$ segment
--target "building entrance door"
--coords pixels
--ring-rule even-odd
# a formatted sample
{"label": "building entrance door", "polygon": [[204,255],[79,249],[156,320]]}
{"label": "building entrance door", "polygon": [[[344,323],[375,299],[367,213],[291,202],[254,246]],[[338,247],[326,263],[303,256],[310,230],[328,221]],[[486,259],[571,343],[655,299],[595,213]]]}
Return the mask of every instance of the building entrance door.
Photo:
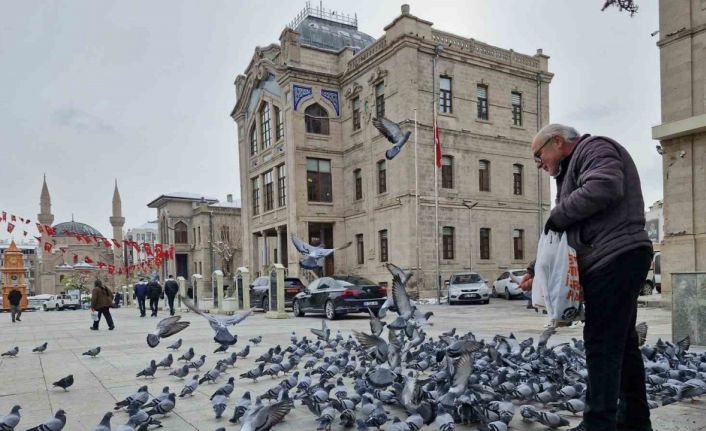
{"label": "building entrance door", "polygon": [[[333,239],[333,223],[308,223],[309,234],[308,243],[314,246],[322,246],[326,248],[334,248]],[[334,267],[334,254],[325,257],[323,268],[323,273],[318,275],[328,276],[333,275]]]}

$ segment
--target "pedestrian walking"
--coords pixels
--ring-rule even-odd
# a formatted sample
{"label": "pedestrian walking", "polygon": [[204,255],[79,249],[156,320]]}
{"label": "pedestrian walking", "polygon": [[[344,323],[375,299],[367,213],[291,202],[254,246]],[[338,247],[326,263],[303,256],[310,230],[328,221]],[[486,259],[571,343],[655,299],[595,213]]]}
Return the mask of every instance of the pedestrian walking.
{"label": "pedestrian walking", "polygon": [[174,305],[174,300],[179,290],[178,284],[173,275],[169,275],[168,279],[165,283],[164,288],[164,292],[166,295],[170,311],[170,315],[174,316],[175,312]]}
{"label": "pedestrian walking", "polygon": [[134,297],[137,301],[140,312],[140,317],[146,317],[146,306],[147,288],[147,284],[145,281],[144,277],[141,277],[138,282],[134,286]]}
{"label": "pedestrian walking", "polygon": [[17,286],[13,286],[12,290],[8,295],[8,299],[10,306],[10,310],[13,324],[16,321],[21,322],[20,317],[22,313],[21,303],[22,297],[22,293]]}
{"label": "pedestrian walking", "polygon": [[98,330],[100,319],[103,315],[110,330],[115,328],[113,320],[110,311],[113,295],[110,289],[109,289],[99,280],[95,280],[91,298],[91,311],[98,311],[98,320],[94,320],[91,330]]}
{"label": "pedestrian walking", "polygon": [[155,276],[147,285],[147,294],[149,298],[150,302],[151,316],[156,318],[158,309],[158,304],[160,297],[163,297],[163,292],[161,284],[159,282],[159,276]]}
{"label": "pedestrian walking", "polygon": [[550,124],[539,131],[532,141],[531,148],[536,164],[556,179],[557,190],[556,203],[545,225],[545,231],[565,232],[569,244],[576,251],[586,313],[583,331],[588,375],[588,388],[583,421],[573,430],[610,431],[626,429],[641,431],[652,430],[646,395],[644,363],[638,347],[638,338],[635,328],[638,296],[651,262],[653,250],[645,228],[644,204],[638,172],[628,151],[614,140],[603,136],[580,135],[574,128],[558,124]]}

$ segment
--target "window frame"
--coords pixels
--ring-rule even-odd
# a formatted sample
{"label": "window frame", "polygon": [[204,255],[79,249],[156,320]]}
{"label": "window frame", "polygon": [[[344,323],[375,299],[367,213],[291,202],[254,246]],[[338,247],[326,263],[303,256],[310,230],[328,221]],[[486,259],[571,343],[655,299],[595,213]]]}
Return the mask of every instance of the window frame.
{"label": "window frame", "polygon": [[[488,159],[480,159],[478,169],[479,174],[478,181],[479,179],[478,188],[480,192],[491,192],[491,179],[490,175],[491,163]],[[485,168],[482,167],[485,163]]]}
{"label": "window frame", "polygon": [[256,124],[253,124],[250,130],[249,136],[250,144],[250,156],[254,156],[258,154],[258,148],[257,129]]}
{"label": "window frame", "polygon": [[380,252],[379,255],[380,262],[389,262],[389,237],[387,229],[378,230]]}
{"label": "window frame", "polygon": [[455,228],[452,226],[443,226],[442,229],[442,258],[446,260],[453,260],[455,257],[455,240],[454,242]]}
{"label": "window frame", "polygon": [[[476,92],[477,102],[477,119],[487,121],[489,120],[488,85],[484,84],[477,84]],[[485,91],[484,92],[484,98],[480,94],[481,90]]]}
{"label": "window frame", "polygon": [[[439,112],[448,114],[452,114],[453,112],[452,78],[448,76],[443,76],[443,75],[439,77]],[[442,81],[448,81],[448,89],[442,88]]]}
{"label": "window frame", "polygon": [[[332,177],[332,164],[330,159],[312,158],[307,157],[306,159],[307,167],[307,198],[308,202],[333,202]],[[321,172],[321,162],[328,162],[329,166],[329,172]],[[309,161],[316,161],[317,167],[316,171],[309,170]],[[323,186],[326,180],[328,184],[329,198],[326,199],[324,187]],[[312,186],[313,188],[313,195],[312,192]]]}
{"label": "window frame", "polygon": [[356,96],[352,101],[352,119],[353,131],[357,131],[361,129],[361,113],[360,109],[361,105],[360,97]]}
{"label": "window frame", "polygon": [[275,116],[275,134],[276,142],[284,138],[284,115],[282,111],[278,106],[274,106]]}
{"label": "window frame", "polygon": [[513,164],[512,178],[513,184],[513,194],[517,196],[523,195],[523,180],[524,168],[522,164],[517,164]]}
{"label": "window frame", "polygon": [[364,234],[356,234],[356,252],[357,264],[362,266],[365,262],[364,249]]}
{"label": "window frame", "polygon": [[362,175],[362,168],[358,168],[353,171],[354,177],[354,198],[356,201],[364,199],[363,198]]}
{"label": "window frame", "polygon": [[491,256],[491,237],[492,233],[491,228],[480,228],[479,233],[479,255],[480,260],[490,260]]}
{"label": "window frame", "polygon": [[261,142],[260,143],[262,149],[266,149],[271,147],[272,143],[271,124],[271,114],[270,110],[269,103],[264,103],[259,111],[260,131]]}
{"label": "window frame", "polygon": [[274,192],[273,173],[272,169],[262,174],[263,190],[263,198],[264,212],[270,211],[274,209]]}
{"label": "window frame", "polygon": [[524,260],[524,249],[525,251],[524,242],[524,229],[513,229],[512,233],[513,251],[513,256],[514,260]]}
{"label": "window frame", "polygon": [[251,178],[251,206],[252,214],[255,216],[260,214],[260,190],[259,177]]}
{"label": "window frame", "polygon": [[378,194],[383,194],[387,192],[387,184],[386,177],[387,179],[386,170],[386,159],[381,159],[376,163]]}
{"label": "window frame", "polygon": [[[511,91],[511,108],[513,123],[514,126],[521,127],[523,122],[522,115],[522,103],[523,105],[522,97],[522,93],[515,91]],[[515,104],[514,101],[516,95],[519,101],[519,104]]]}
{"label": "window frame", "polygon": [[[453,163],[454,159],[453,156],[447,155],[442,155],[441,178],[441,188],[452,189],[454,188],[453,173]],[[444,163],[448,160],[448,164]]]}
{"label": "window frame", "polygon": [[175,244],[188,244],[188,228],[186,224],[182,221],[177,221],[174,226],[174,240]]}
{"label": "window frame", "polygon": [[[323,106],[318,103],[313,103],[306,108],[304,112],[306,133],[328,136],[330,133],[330,117],[327,110]],[[319,109],[318,115],[313,113],[308,113],[309,110]]]}
{"label": "window frame", "polygon": [[277,189],[278,201],[278,207],[284,207],[286,204],[287,189],[286,182],[286,164],[281,164],[276,167],[277,173],[277,177],[278,185]]}
{"label": "window frame", "polygon": [[376,117],[381,118],[385,116],[385,82],[383,81],[376,84],[374,90],[375,97],[375,101]]}

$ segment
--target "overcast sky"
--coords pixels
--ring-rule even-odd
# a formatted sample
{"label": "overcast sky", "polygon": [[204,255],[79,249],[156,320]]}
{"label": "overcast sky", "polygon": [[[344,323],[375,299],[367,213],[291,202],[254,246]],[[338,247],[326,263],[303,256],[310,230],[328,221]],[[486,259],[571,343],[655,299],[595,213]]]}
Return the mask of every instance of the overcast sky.
{"label": "overcast sky", "polygon": [[[0,24],[0,208],[34,220],[38,211],[43,172],[47,177],[56,224],[73,216],[111,237],[109,220],[114,179],[119,183],[127,229],[156,218],[156,212],[145,205],[163,192],[186,191],[224,199],[228,192],[240,197],[235,124],[229,116],[235,101],[234,78],[245,69],[256,47],[276,42],[281,30],[305,5],[304,1],[120,1],[77,0],[60,2],[2,1]],[[412,14],[433,22],[436,28],[530,55],[543,48],[555,77],[550,87],[550,121],[570,124],[587,133],[609,135],[628,147],[640,171],[646,206],[662,197],[661,163],[649,130],[660,121],[659,78],[659,52],[650,33],[658,28],[657,1],[639,1],[640,11],[632,18],[616,9],[600,12],[604,0],[482,1],[409,1]],[[384,26],[399,15],[401,2],[373,0],[341,1],[324,1],[324,8],[358,15],[359,29],[376,38],[382,35]],[[0,237],[8,237],[3,227]]]}

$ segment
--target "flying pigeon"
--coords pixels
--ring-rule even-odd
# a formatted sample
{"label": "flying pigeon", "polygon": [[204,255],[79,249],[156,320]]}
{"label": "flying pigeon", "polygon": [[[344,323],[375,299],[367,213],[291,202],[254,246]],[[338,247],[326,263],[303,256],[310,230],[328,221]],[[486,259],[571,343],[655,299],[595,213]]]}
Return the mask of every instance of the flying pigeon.
{"label": "flying pigeon", "polygon": [[53,383],[54,388],[55,387],[60,387],[65,390],[66,392],[68,387],[72,386],[74,382],[74,376],[71,374]]}
{"label": "flying pigeon", "polygon": [[5,430],[10,431],[14,430],[17,425],[19,424],[20,420],[20,412],[21,406],[15,404],[12,408],[9,414],[4,417],[0,422],[0,430]]}
{"label": "flying pigeon", "polygon": [[328,249],[321,246],[313,246],[301,240],[294,233],[290,236],[295,247],[304,257],[300,262],[300,266],[305,269],[311,269],[309,270],[317,269],[322,267],[324,258],[336,251],[344,249],[353,244],[350,241],[341,247]]}
{"label": "flying pigeon", "polygon": [[264,431],[269,430],[275,425],[282,421],[286,415],[290,412],[293,406],[293,402],[288,398],[264,407],[258,398],[258,403],[249,410],[243,418],[243,423],[241,427],[241,431]]}
{"label": "flying pigeon", "polygon": [[181,297],[182,301],[190,310],[206,319],[215,333],[213,340],[220,345],[234,345],[237,341],[237,334],[235,336],[228,331],[228,326],[234,326],[246,319],[253,312],[253,308],[242,313],[225,318],[218,318],[202,312],[195,307],[188,298]]}
{"label": "flying pigeon", "polygon": [[82,353],[82,355],[87,356],[89,356],[95,358],[101,351],[101,346],[94,348]]}
{"label": "flying pigeon", "polygon": [[114,413],[110,412],[106,412],[103,417],[99,424],[95,427],[94,426],[93,431],[111,431],[110,421]]}
{"label": "flying pigeon", "polygon": [[66,421],[65,410],[60,409],[55,413],[54,417],[48,420],[42,424],[32,428],[31,428],[26,431],[60,431],[65,427]]}
{"label": "flying pigeon", "polygon": [[19,347],[17,346],[14,347],[14,348],[6,352],[1,354],[0,356],[5,357],[16,357],[19,351]]}
{"label": "flying pigeon", "polygon": [[161,338],[167,338],[181,331],[189,326],[191,322],[180,322],[181,316],[179,315],[175,315],[161,320],[157,325],[155,330],[147,335],[147,344],[152,348],[156,347],[159,343]]}
{"label": "flying pigeon", "polygon": [[386,151],[385,155],[388,160],[392,160],[401,150],[403,146],[408,140],[411,134],[411,130],[403,133],[399,125],[391,121],[384,117],[372,119],[373,124],[387,140],[394,145]]}
{"label": "flying pigeon", "polygon": [[37,347],[36,347],[31,351],[34,352],[38,353],[42,353],[47,350],[48,343],[46,342],[41,345]]}

